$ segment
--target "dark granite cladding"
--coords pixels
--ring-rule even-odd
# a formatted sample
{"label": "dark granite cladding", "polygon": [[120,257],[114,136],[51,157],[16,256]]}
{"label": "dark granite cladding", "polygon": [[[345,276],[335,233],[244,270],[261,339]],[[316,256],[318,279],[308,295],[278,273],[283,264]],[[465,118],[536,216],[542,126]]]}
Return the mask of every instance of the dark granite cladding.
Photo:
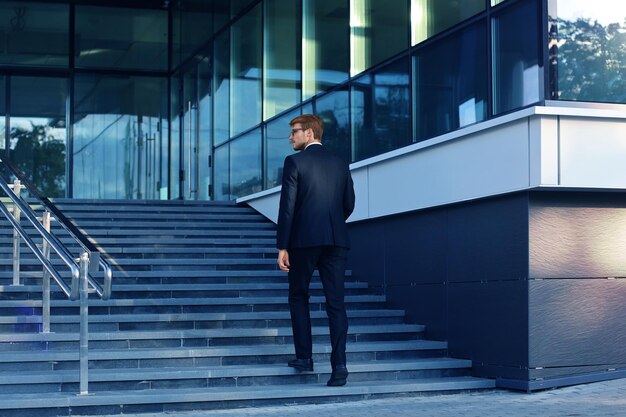
{"label": "dark granite cladding", "polygon": [[448,300],[449,306],[449,351],[451,356],[471,359],[474,365],[486,364],[507,367],[528,368],[528,294],[526,281],[503,281],[499,282],[471,283],[450,284]]}
{"label": "dark granite cladding", "polygon": [[428,338],[454,340],[454,335],[449,332],[450,293],[449,288],[451,283],[525,280],[528,275],[528,193],[520,193],[474,202],[421,211],[364,222],[350,224],[352,247],[349,257],[349,267],[357,279],[366,279],[371,285],[383,287],[391,307],[406,309],[408,319],[426,325]]}
{"label": "dark granite cladding", "polygon": [[610,364],[626,364],[626,279],[573,279],[568,280],[536,280],[530,282],[529,308],[530,360],[530,367],[559,367]]}
{"label": "dark granite cladding", "polygon": [[405,317],[408,322],[413,323],[430,323],[426,328],[425,335],[426,338],[436,340],[447,340],[448,304],[446,287],[444,283],[437,283],[435,284],[424,284],[408,286],[404,285],[394,285],[387,287],[387,295],[389,308],[406,309]]}
{"label": "dark granite cladding", "polygon": [[558,378],[562,378],[565,385],[587,371],[595,373],[602,369],[623,368],[626,363],[626,272],[626,192],[607,192],[532,191],[523,192],[351,224],[352,248],[348,265],[357,279],[366,280],[384,291],[391,307],[405,309],[409,321],[426,325],[426,337],[448,340],[450,355],[474,360],[474,374],[509,381],[509,385],[533,389],[531,382],[550,377],[552,386],[559,386]]}
{"label": "dark granite cladding", "polygon": [[530,215],[529,253],[530,259],[530,278],[589,278],[626,277],[626,199],[623,193],[600,194],[594,193],[566,194],[563,198],[557,193],[536,193],[531,196]]}
{"label": "dark granite cladding", "polygon": [[521,193],[513,195],[465,204],[452,206],[448,211],[448,259],[447,263],[449,282],[499,281],[506,280],[525,280],[528,276],[528,193]]}

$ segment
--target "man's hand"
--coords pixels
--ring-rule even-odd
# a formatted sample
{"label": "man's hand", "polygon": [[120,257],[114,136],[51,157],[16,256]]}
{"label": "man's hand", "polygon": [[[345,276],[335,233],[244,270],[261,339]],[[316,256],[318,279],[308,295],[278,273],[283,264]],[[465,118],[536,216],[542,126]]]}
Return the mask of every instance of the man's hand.
{"label": "man's hand", "polygon": [[289,255],[287,250],[285,249],[280,249],[278,253],[278,257],[277,262],[280,269],[285,272],[289,272],[290,263],[289,262]]}

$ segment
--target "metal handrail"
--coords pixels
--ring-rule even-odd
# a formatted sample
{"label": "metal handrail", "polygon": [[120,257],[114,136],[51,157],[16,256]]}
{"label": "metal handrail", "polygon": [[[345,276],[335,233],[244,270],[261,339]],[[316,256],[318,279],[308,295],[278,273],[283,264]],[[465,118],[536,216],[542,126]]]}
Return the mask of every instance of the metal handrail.
{"label": "metal handrail", "polygon": [[[4,204],[0,204],[0,209],[12,225],[14,229],[20,234],[20,236],[25,242],[45,268],[46,270],[55,280],[67,297],[75,301],[78,297],[78,292],[74,293],[73,289],[67,285],[62,277],[50,262],[43,254],[22,227],[15,219]],[[78,267],[73,261],[68,264],[72,273],[72,281],[78,280],[80,271]],[[5,181],[0,178],[0,183]]]}
{"label": "metal handrail", "polygon": [[[25,204],[22,200],[16,197],[11,189],[4,179],[0,176],[0,187],[11,200],[12,202],[35,228],[41,236],[55,251],[61,259],[70,269],[72,273],[72,280],[69,286],[71,289],[68,295],[71,300],[77,300],[79,296],[79,278],[80,272],[71,254],[65,246],[59,242],[57,238],[49,233],[42,225],[34,214],[31,208]],[[58,283],[63,281],[58,273],[47,259],[43,258],[43,255],[11,214],[3,203],[0,208],[13,226],[42,263],[55,279]]]}
{"label": "metal handrail", "polygon": [[[65,216],[60,210],[38,191],[36,186],[29,181],[25,174],[12,164],[9,159],[0,154],[0,163],[25,185],[31,196],[52,213],[59,223],[82,248],[90,254],[90,272],[96,272],[100,267],[103,272],[103,284],[101,285],[90,275],[88,275],[89,283],[103,300],[110,299],[112,292],[112,270],[110,266],[103,258],[100,252],[93,243],[88,240]],[[65,248],[65,245],[54,235],[49,234],[50,238],[56,242],[57,246]],[[25,209],[19,208],[30,212],[36,217],[36,215],[29,205],[24,204]],[[41,224],[37,221],[36,228],[40,229]],[[92,262],[97,259],[98,263]],[[66,249],[67,253],[72,257]]]}
{"label": "metal handrail", "polygon": [[[50,325],[50,276],[56,281],[66,296],[73,300],[79,299],[80,321],[79,354],[79,388],[81,396],[88,394],[88,301],[89,285],[103,299],[108,299],[112,291],[112,274],[110,266],[102,258],[99,252],[80,232],[76,235],[71,228],[76,229],[46,198],[42,198],[36,188],[24,176],[19,170],[2,158],[0,162],[18,178],[13,185],[13,190],[0,174],[0,187],[12,202],[14,211],[13,216],[5,204],[0,203],[0,210],[10,222],[14,230],[14,285],[19,285],[19,249],[20,238],[24,241],[44,267],[44,272],[42,284],[42,312],[43,332],[49,331]],[[83,250],[78,259],[74,259],[72,254],[64,244],[54,235],[49,232],[51,210],[55,214],[60,223],[81,246]],[[32,186],[27,190],[36,196],[46,209],[41,223],[31,206],[25,203],[20,195],[21,184],[20,179],[24,179],[26,184]],[[69,286],[49,260],[50,249],[54,250],[61,259],[70,269],[72,278]],[[43,239],[42,251],[35,243],[20,224],[20,217],[22,213]],[[93,255],[104,272],[104,285],[102,286],[88,273],[99,268],[90,267],[90,259]]]}

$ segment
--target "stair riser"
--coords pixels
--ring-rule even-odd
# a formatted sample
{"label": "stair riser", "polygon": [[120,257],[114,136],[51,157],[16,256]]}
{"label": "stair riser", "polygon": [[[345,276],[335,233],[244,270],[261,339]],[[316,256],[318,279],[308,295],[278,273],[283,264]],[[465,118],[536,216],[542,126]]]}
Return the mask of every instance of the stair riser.
{"label": "stair riser", "polygon": [[[349,376],[350,383],[365,383],[369,390],[328,389],[328,393],[308,393],[307,387],[324,385],[329,376],[330,342],[328,335],[314,335],[316,373],[298,373],[285,364],[294,357],[287,298],[287,275],[276,268],[275,225],[250,208],[220,204],[180,202],[133,202],[91,201],[89,206],[73,200],[61,200],[58,206],[91,236],[91,240],[113,259],[114,294],[112,301],[102,302],[90,294],[90,391],[102,393],[73,401],[78,390],[78,302],[67,302],[53,282],[52,330],[56,335],[26,336],[12,333],[40,333],[41,323],[0,324],[0,332],[8,342],[0,344],[0,388],[6,394],[15,393],[18,400],[0,402],[0,416],[31,417],[119,414],[210,409],[305,402],[345,401],[375,396],[402,380],[411,380],[402,389],[423,394],[435,389],[439,393],[473,388],[469,382],[466,388],[451,383],[442,387],[413,388],[414,380],[467,376],[471,369],[465,362],[429,360],[447,355],[446,344],[421,341],[424,335],[419,326],[392,326],[404,322],[400,311],[376,312],[385,308],[385,297],[373,297],[375,291],[355,284],[347,288],[350,329],[347,358],[355,369]],[[23,243],[21,249],[22,284],[40,288],[8,289],[0,293],[0,315],[33,316],[40,321],[41,307],[14,308],[11,304],[41,304],[41,267]],[[6,221],[0,220],[0,285],[12,285],[12,234]],[[311,291],[314,327],[328,327],[318,276]],[[31,384],[22,382],[13,375],[28,371],[41,371],[40,380]],[[76,255],[82,250],[53,222],[53,229]],[[53,256],[53,261],[69,283],[69,269]],[[255,393],[236,388],[274,386]],[[177,288],[150,288],[146,285],[184,284]],[[49,340],[65,336],[59,333],[72,333],[73,340]],[[414,367],[447,366],[451,368],[418,370]],[[220,370],[209,375],[197,372],[203,368]],[[176,390],[197,389],[200,396]],[[1,407],[13,407],[24,402],[21,410],[8,410]],[[16,342],[25,339],[42,339],[48,342]],[[50,373],[65,382],[50,382]],[[203,396],[209,388],[222,393]],[[197,284],[229,284],[202,288]],[[234,288],[238,284],[250,284],[254,286]],[[109,398],[104,391],[117,391]],[[282,386],[277,395],[268,394]],[[35,401],[23,401],[30,394]],[[94,275],[102,281],[102,271]],[[283,284],[277,289],[268,284]]]}
{"label": "stair riser", "polygon": [[[89,313],[94,315],[103,314],[111,315],[120,314],[168,314],[183,313],[250,312],[261,312],[288,311],[289,308],[286,299],[284,304],[259,304],[253,305],[249,304],[225,305],[220,304],[214,305],[167,305],[133,306],[89,307]],[[383,303],[377,302],[348,303],[348,309],[359,310],[364,309],[369,310],[380,308]],[[52,307],[51,311],[53,315],[78,315],[78,307]],[[320,303],[311,303],[310,307],[312,311],[325,311],[324,304]],[[0,309],[0,315],[6,315],[1,311],[5,309]],[[40,308],[35,310],[40,312]]]}
{"label": "stair riser", "polygon": [[[264,290],[260,289],[248,290],[212,290],[166,291],[151,291],[138,289],[138,291],[114,291],[112,299],[161,299],[184,298],[229,298],[252,297],[288,297],[288,289],[276,289]],[[0,292],[0,301],[5,300],[41,300],[42,296],[41,292]],[[362,288],[346,288],[346,295],[366,295],[372,292]],[[51,298],[55,300],[64,300],[68,298],[61,292],[55,291],[51,293]],[[321,289],[314,288],[310,290],[310,296],[323,296],[325,292]],[[92,294],[91,299],[97,299],[97,296]]]}
{"label": "stair riser", "polygon": [[[306,372],[287,375],[244,376],[205,378],[181,378],[175,375],[170,379],[152,379],[148,376],[143,378],[139,377],[135,380],[121,381],[90,381],[89,390],[93,392],[120,390],[176,389],[195,388],[224,387],[265,386],[274,385],[321,384],[326,382],[331,375],[327,373],[311,373]],[[405,379],[468,376],[470,372],[466,369],[428,369],[426,370],[411,370],[349,373],[349,382],[393,381]],[[7,393],[32,393],[34,389],[38,392],[66,392],[70,393],[79,391],[79,383],[75,382],[37,384],[12,384],[2,385],[2,392]]]}
{"label": "stair riser", "polygon": [[[293,354],[287,355],[279,354],[269,355],[245,356],[168,358],[170,359],[111,359],[101,360],[90,356],[89,367],[96,369],[127,369],[146,368],[216,366],[229,365],[268,365],[284,364],[293,358]],[[427,358],[440,357],[445,354],[445,350],[399,350],[401,351],[347,352],[347,361],[365,361],[388,360]],[[0,362],[0,371],[13,371],[17,372],[39,370],[79,370],[78,358],[73,361],[58,361],[50,362],[46,361],[12,362]],[[330,363],[330,354],[323,354],[314,354],[313,358],[316,363]]]}
{"label": "stair riser", "polygon": [[12,417],[45,417],[68,416],[99,415],[126,415],[136,413],[182,413],[201,410],[210,411],[227,410],[254,407],[267,407],[300,404],[330,404],[349,401],[363,401],[375,399],[396,398],[400,395],[415,395],[419,396],[438,395],[449,395],[461,392],[474,391],[481,391],[472,385],[453,389],[434,389],[426,391],[417,391],[399,394],[398,393],[384,394],[372,393],[348,395],[342,394],[341,390],[335,390],[336,394],[329,392],[328,396],[311,398],[306,397],[283,399],[261,399],[239,400],[195,402],[184,402],[184,398],[179,402],[161,404],[154,402],[149,404],[127,405],[129,404],[110,406],[79,406],[59,409],[55,408],[43,409],[17,409],[5,410]]}
{"label": "stair riser", "polygon": [[[144,330],[144,331],[159,330],[182,330],[205,329],[222,329],[253,328],[260,329],[292,326],[290,318],[282,320],[259,320],[191,321],[159,322],[140,322],[134,323],[130,322],[118,323],[89,323],[89,332],[133,331]],[[354,326],[363,325],[387,325],[400,324],[404,322],[403,317],[359,317],[357,318],[350,318],[350,325]],[[65,333],[78,331],[78,324],[52,324],[52,331]],[[312,326],[319,326],[323,327],[328,326],[328,320],[324,319],[311,319]],[[13,331],[12,326],[7,326],[6,331]],[[4,332],[4,328],[0,326],[0,333]]]}
{"label": "stair riser", "polygon": [[[217,329],[242,328],[264,328],[287,327],[291,325],[290,319],[280,320],[235,320],[217,321],[213,320],[203,321],[193,320],[187,321],[135,322],[89,323],[89,332],[138,331],[167,330]],[[350,325],[390,325],[403,323],[403,319],[399,317],[366,317],[362,318],[349,318]],[[6,324],[0,325],[0,333],[38,333],[41,329],[41,324],[33,323],[23,323],[18,324]],[[79,332],[79,327],[78,323],[59,324],[51,323],[51,332]],[[325,327],[329,324],[326,319],[312,319],[312,325]]]}
{"label": "stair riser", "polygon": [[[187,337],[135,339],[109,340],[89,340],[89,346],[93,349],[126,349],[196,347],[213,347],[279,345],[293,345],[293,338],[289,336],[260,336],[238,337]],[[48,351],[78,351],[79,347],[78,341],[61,341],[21,342],[0,343],[0,352],[29,351],[35,352]],[[348,334],[347,343],[382,341],[389,341],[393,340],[400,341],[419,340],[422,336],[418,333],[409,332],[391,334],[383,333],[361,334]],[[329,336],[325,335],[313,335],[313,343],[330,344]]]}

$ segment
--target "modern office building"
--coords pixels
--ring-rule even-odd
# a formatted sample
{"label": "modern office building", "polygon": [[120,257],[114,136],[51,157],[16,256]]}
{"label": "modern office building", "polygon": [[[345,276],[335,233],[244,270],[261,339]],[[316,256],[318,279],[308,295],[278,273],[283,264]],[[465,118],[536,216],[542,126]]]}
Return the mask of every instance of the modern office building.
{"label": "modern office building", "polygon": [[500,386],[529,390],[626,376],[626,131],[626,3],[618,0],[355,0],[26,0],[0,2],[0,136],[0,148],[47,196],[83,199],[154,199],[239,200],[275,220],[283,158],[292,151],[287,140],[289,120],[302,113],[316,113],[325,120],[324,143],[351,163],[358,205],[350,220],[353,239],[350,265],[355,275],[382,289],[394,307],[405,308],[413,321],[426,324],[430,338],[448,340],[452,356],[473,359],[475,375],[496,378]]}

